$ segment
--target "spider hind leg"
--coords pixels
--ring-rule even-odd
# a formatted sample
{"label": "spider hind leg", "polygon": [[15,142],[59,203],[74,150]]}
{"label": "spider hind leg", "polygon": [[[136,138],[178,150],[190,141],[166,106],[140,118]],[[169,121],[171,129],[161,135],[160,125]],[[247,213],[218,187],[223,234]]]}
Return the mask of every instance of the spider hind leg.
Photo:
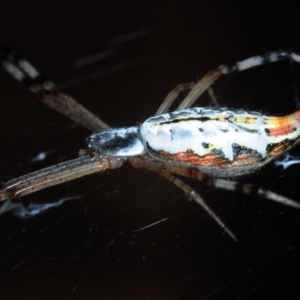
{"label": "spider hind leg", "polygon": [[255,196],[280,203],[286,206],[289,206],[300,210],[300,203],[264,188],[248,183],[239,183],[238,181],[216,178],[211,177],[201,172],[195,168],[183,168],[171,166],[167,168],[174,174],[186,177],[193,179],[198,180],[209,186],[221,189],[240,192],[247,195]]}

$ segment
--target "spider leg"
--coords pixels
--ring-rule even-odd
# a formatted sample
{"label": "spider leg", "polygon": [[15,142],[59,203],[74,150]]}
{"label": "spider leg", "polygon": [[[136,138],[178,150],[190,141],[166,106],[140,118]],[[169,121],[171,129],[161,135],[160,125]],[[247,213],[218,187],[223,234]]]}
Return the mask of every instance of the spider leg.
{"label": "spider leg", "polygon": [[143,168],[154,172],[165,178],[174,184],[180,189],[188,196],[198,203],[208,214],[233,240],[237,242],[238,240],[232,232],[224,222],[215,213],[206,203],[202,198],[192,187],[185,183],[180,179],[176,177],[169,166],[164,166],[162,167],[158,165],[150,159],[141,159],[137,157],[132,158],[127,159],[134,167],[139,168]]}
{"label": "spider leg", "polygon": [[182,92],[193,89],[193,88],[195,85],[194,81],[189,83],[184,83],[180,84],[177,86],[172,90],[171,90],[162,103],[156,112],[155,115],[159,115],[165,113],[169,110],[170,107],[174,102],[181,92]]}
{"label": "spider leg", "polygon": [[0,191],[0,201],[7,199],[15,199],[55,185],[56,185],[100,171],[103,171],[107,169],[113,169],[121,167],[126,159],[118,157],[104,156],[93,156],[87,155],[55,165],[24,175],[2,184]]}
{"label": "spider leg", "polygon": [[[156,112],[155,115],[159,115],[168,112],[169,109],[171,105],[172,105],[179,95],[181,93],[188,90],[192,90],[194,88],[195,84],[194,82],[189,82],[191,83],[184,83],[180,84],[173,89],[169,93],[160,106]],[[216,97],[210,85],[207,89],[209,97],[211,98],[212,103],[216,106],[220,106]]]}
{"label": "spider leg", "polygon": [[191,107],[200,96],[221,76],[221,72],[218,68],[212,71],[211,71],[204,76],[194,87],[180,104],[177,108],[176,110],[180,110],[185,109]]}
{"label": "spider leg", "polygon": [[177,108],[177,110],[185,109],[191,107],[200,96],[222,75],[226,75],[234,73],[239,72],[259,66],[261,66],[267,63],[271,63],[280,61],[284,60],[288,60],[300,63],[300,55],[296,54],[296,53],[284,50],[267,53],[263,55],[255,56],[238,62],[232,65],[221,65],[214,70],[205,75],[194,87],[186,97]]}
{"label": "spider leg", "polygon": [[284,205],[300,209],[300,204],[288,198],[281,195],[255,185],[247,183],[240,183],[236,181],[230,180],[226,180],[217,178],[213,178],[209,176],[194,168],[187,168],[171,166],[167,168],[172,173],[186,177],[198,180],[206,184],[207,185],[226,190],[242,192],[243,194],[258,196],[262,198],[280,203]]}
{"label": "spider leg", "polygon": [[217,107],[220,107],[220,105],[214,92],[212,86],[210,86],[207,90],[208,94],[211,99],[212,104]]}
{"label": "spider leg", "polygon": [[38,99],[45,104],[77,123],[94,132],[98,132],[102,129],[110,127],[71,97],[58,91],[55,84],[44,77],[24,58],[20,54],[13,50],[4,47],[0,54],[0,61],[4,69],[14,78],[28,87],[30,91],[37,95]]}

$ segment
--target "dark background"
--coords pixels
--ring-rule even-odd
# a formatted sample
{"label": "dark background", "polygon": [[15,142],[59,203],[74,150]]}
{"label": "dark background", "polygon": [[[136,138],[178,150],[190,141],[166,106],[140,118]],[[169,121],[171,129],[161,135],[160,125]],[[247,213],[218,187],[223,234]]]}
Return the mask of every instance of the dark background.
{"label": "dark background", "polygon": [[[300,212],[266,200],[221,190],[212,190],[195,181],[191,183],[238,236],[239,242],[235,243],[227,237],[196,203],[189,201],[178,189],[155,174],[126,166],[120,169],[93,175],[24,197],[15,209],[0,216],[0,299],[240,299],[291,298],[298,290],[300,266]],[[300,50],[300,11],[296,1],[251,1],[166,1],[158,6],[150,2],[74,2],[32,1],[28,3],[5,3],[0,12],[0,44],[14,46],[40,69],[57,82],[64,92],[71,95],[114,127],[135,125],[153,114],[169,91],[178,84],[199,79],[209,70],[221,64],[233,62],[273,50],[288,49]],[[84,148],[88,131],[38,103],[30,93],[2,71],[0,75],[0,179],[4,181],[47,166],[76,157],[79,149]],[[294,112],[300,76],[300,67],[287,62],[268,66],[222,79],[213,87],[220,101],[225,106],[282,114]],[[285,171],[271,164],[262,170],[241,180],[261,185],[299,201],[299,165],[294,166]],[[44,212],[25,220],[14,216],[23,203],[23,211],[35,202]],[[74,66],[75,61],[103,52],[109,54],[107,58],[79,67]],[[40,152],[47,152],[46,160],[38,161],[33,160]],[[64,201],[61,206],[46,210],[45,205],[56,205]],[[198,105],[208,105],[208,100],[204,96]],[[296,156],[300,152],[297,147],[291,153]]]}

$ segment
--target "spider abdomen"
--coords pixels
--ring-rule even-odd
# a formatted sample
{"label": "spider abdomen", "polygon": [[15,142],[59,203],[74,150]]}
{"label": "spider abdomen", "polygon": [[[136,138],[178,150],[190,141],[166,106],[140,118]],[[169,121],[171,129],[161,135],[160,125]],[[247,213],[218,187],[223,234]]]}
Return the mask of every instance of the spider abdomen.
{"label": "spider abdomen", "polygon": [[208,174],[219,177],[236,176],[246,174],[260,167],[285,151],[299,140],[300,128],[296,112],[292,115],[283,117],[269,117],[256,112],[229,110],[225,108],[192,108],[184,110],[151,117],[141,125],[139,133],[145,147],[150,155],[171,164],[195,167]]}

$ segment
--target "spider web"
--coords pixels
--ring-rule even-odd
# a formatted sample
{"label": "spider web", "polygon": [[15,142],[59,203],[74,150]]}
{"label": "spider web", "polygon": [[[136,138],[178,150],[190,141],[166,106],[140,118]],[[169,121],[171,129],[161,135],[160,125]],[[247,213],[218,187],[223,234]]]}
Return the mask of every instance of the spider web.
{"label": "spider web", "polygon": [[[4,202],[0,208],[1,273],[0,293],[4,299],[121,299],[250,299],[292,295],[299,277],[299,211],[266,200],[230,192],[210,189],[200,183],[189,181],[239,238],[238,244],[228,238],[200,208],[169,183],[152,173],[126,166],[120,169],[90,176],[25,197],[22,201]],[[164,19],[162,15],[156,26],[144,22],[142,14],[133,26],[129,25],[121,32],[112,29],[98,46],[81,47],[72,53],[65,44],[65,51],[49,45],[48,54],[55,53],[55,58],[49,62],[39,55],[41,50],[21,49],[37,67],[48,72],[59,82],[61,88],[115,127],[139,123],[153,113],[169,90],[178,83],[194,79],[219,63],[241,59],[258,52],[226,56],[219,58],[202,50],[202,57],[210,57],[208,62],[194,63],[199,56],[198,48],[182,46],[187,31],[173,33],[173,26],[164,37],[159,35]],[[7,127],[1,128],[1,177],[5,180],[75,157],[79,149],[85,147],[84,142],[88,132],[32,100],[32,96],[1,72],[0,77],[5,86],[0,92],[4,103],[3,118]],[[295,111],[294,95],[298,77],[287,63],[274,66],[267,66],[246,74],[237,74],[216,84],[214,90],[221,103],[230,106],[283,114]],[[285,168],[271,164],[256,174],[241,179],[242,182],[256,183],[296,200],[299,200],[299,165],[295,164]],[[288,154],[294,156],[281,164],[299,160],[299,146]],[[175,59],[180,56],[186,57],[182,62]],[[175,52],[174,57],[169,58],[171,50]],[[171,23],[176,27],[179,18]],[[200,105],[209,101],[204,97]]]}

